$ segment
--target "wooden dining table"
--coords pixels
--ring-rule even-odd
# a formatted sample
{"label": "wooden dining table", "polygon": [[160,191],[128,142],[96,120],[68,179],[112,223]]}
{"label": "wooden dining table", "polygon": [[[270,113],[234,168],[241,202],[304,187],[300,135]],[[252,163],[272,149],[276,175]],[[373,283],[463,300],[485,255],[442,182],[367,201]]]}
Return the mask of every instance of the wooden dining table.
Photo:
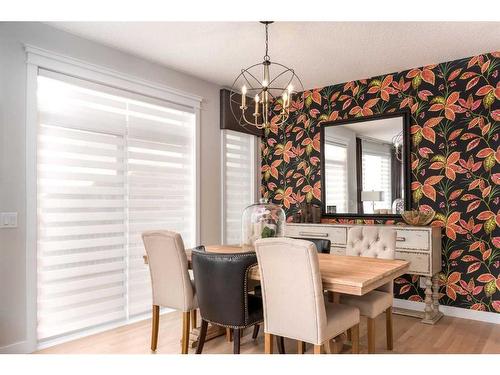
{"label": "wooden dining table", "polygon": [[[327,254],[318,254],[320,272],[324,290],[330,293],[332,301],[341,294],[348,294],[361,296],[387,283],[408,272],[409,262],[402,260],[385,259]],[[204,247],[207,252],[228,254],[246,252],[241,246],[222,245],[213,245]],[[248,274],[249,279],[256,280],[260,280],[260,276],[258,266],[254,266]],[[224,334],[224,331],[216,327],[207,333],[207,340]],[[194,328],[191,334],[191,343],[193,347],[196,343],[199,329]],[[191,250],[187,248],[186,253],[190,269],[191,267]],[[337,347],[342,346],[345,336],[337,338]],[[144,260],[147,264],[147,256],[145,255]]]}

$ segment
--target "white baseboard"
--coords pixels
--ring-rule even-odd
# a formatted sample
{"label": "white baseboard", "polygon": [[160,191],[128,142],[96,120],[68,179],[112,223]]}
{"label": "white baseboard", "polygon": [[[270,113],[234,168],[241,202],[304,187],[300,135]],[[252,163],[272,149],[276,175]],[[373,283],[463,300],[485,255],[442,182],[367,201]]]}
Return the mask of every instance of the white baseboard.
{"label": "white baseboard", "polygon": [[20,341],[22,342],[17,342],[6,346],[0,347],[0,354],[28,354],[33,352],[35,348],[27,341]]}
{"label": "white baseboard", "polygon": [[[496,313],[480,311],[462,308],[447,306],[440,305],[439,310],[446,316],[456,317],[461,318],[492,323],[500,324],[500,313]],[[399,299],[394,298],[393,306],[399,308],[403,308],[412,310],[423,311],[425,306],[425,302],[418,302]]]}

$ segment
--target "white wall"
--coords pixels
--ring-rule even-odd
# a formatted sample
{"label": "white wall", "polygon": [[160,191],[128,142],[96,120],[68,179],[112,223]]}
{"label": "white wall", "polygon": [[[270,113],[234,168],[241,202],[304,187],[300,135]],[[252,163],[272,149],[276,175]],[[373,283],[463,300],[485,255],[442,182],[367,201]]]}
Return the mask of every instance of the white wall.
{"label": "white wall", "polygon": [[220,142],[219,119],[219,86],[147,61],[142,59],[55,29],[47,25],[39,23],[0,23],[0,211],[18,212],[18,229],[0,229],[0,352],[17,352],[26,348],[24,344],[27,336],[26,325],[25,220],[26,216],[25,173],[26,56],[22,44],[28,44],[100,65],[146,80],[152,81],[202,97],[201,124],[201,243],[212,244],[220,243],[221,204],[220,199]]}

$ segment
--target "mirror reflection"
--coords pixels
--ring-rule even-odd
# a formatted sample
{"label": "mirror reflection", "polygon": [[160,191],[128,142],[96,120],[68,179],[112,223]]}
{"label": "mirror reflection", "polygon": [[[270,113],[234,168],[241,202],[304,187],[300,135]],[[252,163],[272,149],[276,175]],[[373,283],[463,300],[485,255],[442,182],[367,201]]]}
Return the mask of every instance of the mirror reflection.
{"label": "mirror reflection", "polygon": [[403,138],[404,120],[402,116],[396,117],[340,124],[326,125],[324,131],[324,164],[325,212],[341,214],[345,213],[358,214],[394,214],[401,213],[404,209],[404,177]]}

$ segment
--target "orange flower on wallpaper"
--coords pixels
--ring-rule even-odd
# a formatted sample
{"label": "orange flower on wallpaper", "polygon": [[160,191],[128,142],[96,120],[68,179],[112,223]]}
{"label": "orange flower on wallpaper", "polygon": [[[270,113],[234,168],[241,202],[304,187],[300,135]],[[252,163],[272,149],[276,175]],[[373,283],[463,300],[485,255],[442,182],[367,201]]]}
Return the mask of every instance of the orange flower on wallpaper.
{"label": "orange flower on wallpaper", "polygon": [[461,276],[460,272],[452,272],[449,276],[443,275],[445,274],[440,274],[439,281],[440,286],[445,286],[445,291],[447,296],[454,301],[456,300],[457,295],[457,291],[461,289],[461,288],[457,283],[461,280]]}
{"label": "orange flower on wallpaper", "polygon": [[294,149],[292,141],[288,141],[284,146],[280,144],[275,145],[275,150],[274,155],[283,155],[283,159],[285,163],[289,163],[291,158],[293,158],[296,156],[292,149]]}
{"label": "orange flower on wallpaper", "polygon": [[382,81],[376,80],[372,80],[369,85],[370,87],[367,92],[370,94],[379,92],[382,100],[388,102],[391,94],[396,94],[397,90],[390,86],[393,81],[393,75],[387,75]]}
{"label": "orange flower on wallpaper", "polygon": [[437,66],[435,65],[431,65],[425,67],[421,69],[412,69],[406,74],[406,78],[412,78],[412,87],[417,90],[420,85],[424,81],[434,86],[435,80],[435,73],[431,70]]}
{"label": "orange flower on wallpaper", "polygon": [[435,202],[436,199],[436,191],[433,186],[443,179],[443,176],[431,176],[425,180],[423,184],[417,181],[412,182],[411,187],[415,200],[419,201],[423,194],[424,195]]}
{"label": "orange flower on wallpaper", "polygon": [[372,99],[367,101],[363,106],[364,107],[357,106],[353,107],[348,114],[352,115],[356,115],[360,113],[360,114],[364,116],[371,115],[374,113],[371,109],[379,100],[379,98],[375,98],[377,99]]}
{"label": "orange flower on wallpaper", "polygon": [[314,196],[317,200],[321,199],[321,182],[319,181],[314,184],[314,188],[309,185],[307,185],[302,188],[302,192],[306,193],[306,200],[307,202],[311,202],[311,201]]}
{"label": "orange flower on wallpaper", "polygon": [[467,231],[457,224],[460,220],[461,214],[460,212],[452,212],[448,217],[444,217],[444,215],[436,215],[436,220],[431,224],[434,226],[445,227],[445,232],[447,237],[453,240],[456,240],[456,233],[463,234],[467,234]]}
{"label": "orange flower on wallpaper", "polygon": [[434,98],[430,103],[434,103],[429,109],[429,111],[439,111],[444,110],[445,116],[448,120],[455,121],[455,113],[461,113],[465,111],[464,109],[455,103],[459,100],[459,92],[452,92],[446,99],[440,96]]}
{"label": "orange flower on wallpaper", "polygon": [[276,194],[273,198],[278,201],[282,201],[284,206],[287,208],[290,208],[290,205],[296,203],[293,192],[292,187],[288,187],[283,192],[283,189],[278,189],[276,190]]}
{"label": "orange flower on wallpaper", "polygon": [[450,156],[446,157],[439,155],[432,158],[433,163],[428,167],[435,170],[440,169],[444,169],[446,177],[454,181],[456,177],[456,173],[460,173],[464,171],[463,168],[456,164],[460,159],[460,152],[451,152]]}

